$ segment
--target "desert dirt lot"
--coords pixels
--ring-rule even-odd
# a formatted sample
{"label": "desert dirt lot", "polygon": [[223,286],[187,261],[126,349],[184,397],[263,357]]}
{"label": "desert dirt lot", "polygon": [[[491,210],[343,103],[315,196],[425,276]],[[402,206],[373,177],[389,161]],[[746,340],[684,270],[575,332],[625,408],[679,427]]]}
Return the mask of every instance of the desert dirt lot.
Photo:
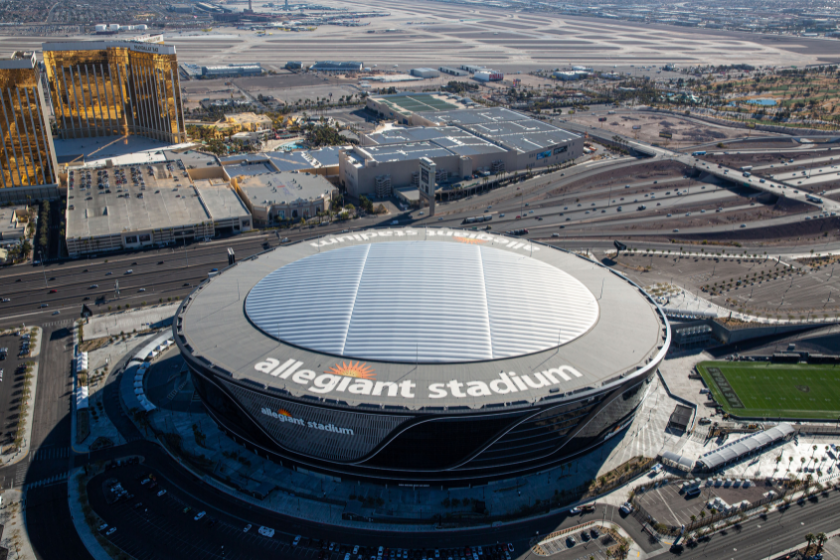
{"label": "desert dirt lot", "polygon": [[[779,318],[833,315],[837,310],[837,303],[840,292],[840,269],[835,275],[833,265],[813,266],[796,262],[790,263],[765,258],[753,259],[721,258],[720,253],[736,256],[744,250],[730,246],[676,244],[669,256],[642,252],[634,254],[623,253],[614,259],[615,267],[655,293],[677,293],[683,287],[718,305],[753,315]],[[697,253],[702,251],[709,256],[680,256],[680,249]]]}
{"label": "desert dirt lot", "polygon": [[[563,119],[586,126],[594,126],[645,142],[654,143],[674,149],[695,144],[725,140],[730,138],[743,137],[745,133],[744,129],[728,128],[667,115],[617,109],[612,116],[603,110],[591,112],[579,112],[572,115],[564,114]],[[660,132],[666,132],[672,135],[670,139],[659,137]],[[605,117],[607,121],[598,121]],[[639,129],[632,128],[639,125]]]}

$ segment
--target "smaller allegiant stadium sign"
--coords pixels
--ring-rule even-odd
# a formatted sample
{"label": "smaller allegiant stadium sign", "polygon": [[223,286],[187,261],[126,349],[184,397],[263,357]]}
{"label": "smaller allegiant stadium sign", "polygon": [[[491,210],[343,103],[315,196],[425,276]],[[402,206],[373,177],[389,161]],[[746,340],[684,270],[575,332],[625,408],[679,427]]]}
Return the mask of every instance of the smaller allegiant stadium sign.
{"label": "smaller allegiant stadium sign", "polygon": [[331,424],[324,424],[312,421],[305,421],[301,419],[292,417],[287,411],[281,409],[276,412],[267,407],[262,407],[261,412],[263,415],[271,417],[284,423],[288,423],[311,429],[315,429],[323,431],[352,436],[355,435],[353,430],[348,428],[341,428]]}

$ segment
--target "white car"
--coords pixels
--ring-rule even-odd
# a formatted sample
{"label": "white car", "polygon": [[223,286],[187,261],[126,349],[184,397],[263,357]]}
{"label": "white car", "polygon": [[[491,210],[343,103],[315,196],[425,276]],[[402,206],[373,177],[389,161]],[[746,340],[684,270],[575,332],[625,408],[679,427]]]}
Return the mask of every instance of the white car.
{"label": "white car", "polygon": [[353,555],[357,555],[358,554],[359,546],[360,545],[355,545],[352,552]]}
{"label": "white car", "polygon": [[258,531],[260,534],[268,538],[272,538],[275,534],[275,530],[271,528],[263,526],[261,526]]}
{"label": "white car", "polygon": [[634,511],[634,508],[632,504],[628,502],[626,502],[621,506],[620,510],[622,514],[628,515]]}
{"label": "white car", "polygon": [[116,527],[112,527],[104,534],[107,536],[109,536],[116,532],[117,528]]}
{"label": "white car", "polygon": [[249,523],[243,528],[243,532],[247,533],[252,527],[252,524]]}
{"label": "white car", "polygon": [[574,507],[570,509],[569,512],[570,513],[574,515],[580,514],[582,510],[578,507]]}
{"label": "white car", "polygon": [[97,530],[100,532],[104,531],[105,530],[109,527],[109,524],[107,523],[103,523],[103,524],[99,526]]}
{"label": "white car", "polygon": [[195,521],[197,521],[203,518],[206,514],[206,512],[204,511],[202,511],[195,515],[194,520]]}
{"label": "white car", "polygon": [[299,535],[295,537],[292,543],[292,546],[298,546],[301,540],[301,535]]}
{"label": "white car", "polygon": [[158,497],[161,497],[167,493],[166,489],[161,489],[157,494]]}

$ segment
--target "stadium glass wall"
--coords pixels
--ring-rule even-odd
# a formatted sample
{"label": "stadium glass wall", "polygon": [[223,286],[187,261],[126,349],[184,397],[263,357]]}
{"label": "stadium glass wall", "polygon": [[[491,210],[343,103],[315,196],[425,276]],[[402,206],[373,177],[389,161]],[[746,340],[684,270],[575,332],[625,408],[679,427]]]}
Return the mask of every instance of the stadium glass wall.
{"label": "stadium glass wall", "polygon": [[[493,412],[450,409],[439,414],[424,412],[418,414],[390,413],[387,408],[330,406],[325,403],[283,398],[248,383],[214,373],[211,367],[182,348],[182,354],[187,361],[197,393],[221,428],[249,449],[289,467],[301,467],[345,478],[367,479],[372,481],[420,484],[450,484],[479,483],[546,469],[559,464],[604,442],[629,424],[644,396],[658,364],[650,364],[646,371],[615,388],[575,398],[532,406],[507,406]],[[291,417],[314,418],[328,430],[330,426],[352,432],[352,437],[343,438],[344,444],[326,446],[316,430],[312,430],[313,437],[284,440],[276,422],[268,422],[266,415],[280,409]]]}

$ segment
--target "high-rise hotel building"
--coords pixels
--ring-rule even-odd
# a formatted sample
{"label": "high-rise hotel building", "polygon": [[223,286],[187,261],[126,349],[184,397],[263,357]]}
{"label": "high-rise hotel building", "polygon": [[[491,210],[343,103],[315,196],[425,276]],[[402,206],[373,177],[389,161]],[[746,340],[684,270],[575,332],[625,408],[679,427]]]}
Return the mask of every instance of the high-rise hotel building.
{"label": "high-rise hotel building", "polygon": [[107,41],[44,43],[43,48],[44,62],[49,83],[58,135],[63,139],[133,134],[145,136],[165,142],[176,143],[185,141],[186,137],[175,47],[162,44],[162,35],[142,39]]}
{"label": "high-rise hotel building", "polygon": [[[0,129],[2,133],[2,149],[0,153],[0,178],[2,188],[19,188],[19,194],[41,199],[46,194],[38,191],[42,189],[54,192],[56,184],[57,164],[46,106],[41,72],[34,53],[17,51],[9,58],[0,60]],[[2,196],[2,202],[8,201],[8,197]]]}

